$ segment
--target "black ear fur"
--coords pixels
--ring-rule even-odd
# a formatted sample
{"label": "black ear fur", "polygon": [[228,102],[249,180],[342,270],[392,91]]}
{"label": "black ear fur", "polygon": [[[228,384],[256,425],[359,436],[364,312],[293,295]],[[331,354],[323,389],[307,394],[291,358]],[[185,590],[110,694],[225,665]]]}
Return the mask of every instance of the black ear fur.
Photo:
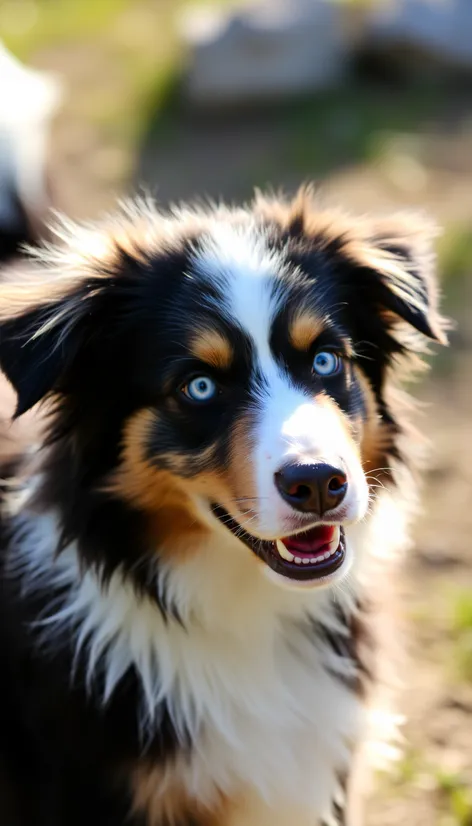
{"label": "black ear fur", "polygon": [[393,351],[423,349],[419,337],[410,337],[407,346],[397,330],[399,320],[405,322],[425,337],[443,344],[448,344],[445,332],[448,326],[438,311],[438,289],[435,268],[435,260],[431,244],[432,230],[413,217],[403,216],[388,222],[379,222],[370,235],[362,244],[355,243],[352,255],[348,243],[345,250],[349,263],[346,279],[358,312],[362,314],[368,328],[377,328],[380,338],[389,337]]}
{"label": "black ear fur", "polygon": [[[74,328],[64,335],[64,326],[66,320],[37,335],[45,321],[44,308],[32,310],[23,315],[6,320],[0,324],[0,366],[17,393],[17,404],[15,412],[15,418],[23,414],[52,391],[78,350],[79,344],[78,336]],[[60,307],[48,307],[48,313],[60,313]]]}
{"label": "black ear fur", "polygon": [[[87,338],[88,321],[93,318],[92,309],[96,305],[103,282],[98,285],[91,279],[80,279],[75,287],[57,300],[39,299],[32,307],[25,306],[25,311],[7,316],[0,322],[0,366],[17,393],[17,403],[14,418],[23,414],[54,390],[62,389],[67,374]],[[0,309],[2,295],[0,289]],[[25,300],[24,293],[20,297]]]}
{"label": "black ear fur", "polygon": [[407,243],[399,243],[379,246],[398,262],[400,272],[380,273],[379,288],[379,300],[386,310],[397,316],[426,337],[442,344],[448,343],[445,333],[446,325],[438,310],[438,291],[433,256],[425,251]]}

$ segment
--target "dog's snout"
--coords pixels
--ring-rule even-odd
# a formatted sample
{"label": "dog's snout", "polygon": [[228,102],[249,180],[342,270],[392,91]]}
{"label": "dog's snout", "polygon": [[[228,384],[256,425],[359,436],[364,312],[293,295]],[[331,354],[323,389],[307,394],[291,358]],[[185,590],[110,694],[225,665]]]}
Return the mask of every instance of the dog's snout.
{"label": "dog's snout", "polygon": [[343,471],[325,463],[316,464],[296,464],[290,465],[275,473],[275,484],[281,496],[290,506],[299,511],[321,515],[337,507],[345,497],[348,485],[346,475]]}

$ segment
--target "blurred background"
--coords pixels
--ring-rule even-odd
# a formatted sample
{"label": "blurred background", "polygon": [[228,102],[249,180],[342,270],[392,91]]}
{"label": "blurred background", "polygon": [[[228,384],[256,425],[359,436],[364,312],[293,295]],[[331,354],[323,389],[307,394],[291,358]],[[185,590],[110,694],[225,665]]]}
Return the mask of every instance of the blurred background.
{"label": "blurred background", "polygon": [[202,195],[233,200],[249,198],[255,186],[293,190],[305,179],[317,181],[322,199],[356,211],[382,212],[405,207],[425,210],[444,228],[437,245],[446,310],[457,322],[449,350],[439,353],[429,379],[416,391],[422,400],[420,427],[432,440],[432,460],[425,487],[424,508],[415,528],[416,543],[404,566],[401,591],[410,657],[401,707],[407,716],[404,755],[390,776],[379,775],[366,822],[370,826],[472,826],[472,111],[472,0],[211,0],[206,5],[180,0],[0,0],[0,257],[7,258],[22,240],[40,235],[51,205],[79,218],[93,218],[114,205],[117,197],[143,186],[163,203]]}

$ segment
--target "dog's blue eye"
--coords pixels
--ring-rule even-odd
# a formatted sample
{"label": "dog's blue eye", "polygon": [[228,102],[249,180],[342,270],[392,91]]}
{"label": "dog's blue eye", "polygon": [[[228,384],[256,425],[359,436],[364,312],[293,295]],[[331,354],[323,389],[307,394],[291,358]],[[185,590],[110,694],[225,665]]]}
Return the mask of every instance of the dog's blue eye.
{"label": "dog's blue eye", "polygon": [[182,392],[192,401],[204,403],[214,399],[218,392],[216,383],[209,376],[197,376],[182,388]]}
{"label": "dog's blue eye", "polygon": [[342,366],[342,358],[336,353],[329,351],[320,351],[316,353],[313,363],[313,371],[317,374],[324,377],[333,375],[339,372]]}

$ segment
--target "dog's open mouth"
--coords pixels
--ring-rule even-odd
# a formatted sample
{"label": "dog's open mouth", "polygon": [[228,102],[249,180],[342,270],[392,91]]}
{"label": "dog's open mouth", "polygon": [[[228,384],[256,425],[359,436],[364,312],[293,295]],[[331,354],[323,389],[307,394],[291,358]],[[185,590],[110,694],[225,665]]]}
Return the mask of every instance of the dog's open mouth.
{"label": "dog's open mouth", "polygon": [[327,578],[340,568],[344,561],[346,551],[344,530],[341,526],[318,525],[306,531],[276,540],[262,540],[248,533],[222,507],[214,505],[212,509],[216,517],[275,572],[292,580],[305,581]]}

